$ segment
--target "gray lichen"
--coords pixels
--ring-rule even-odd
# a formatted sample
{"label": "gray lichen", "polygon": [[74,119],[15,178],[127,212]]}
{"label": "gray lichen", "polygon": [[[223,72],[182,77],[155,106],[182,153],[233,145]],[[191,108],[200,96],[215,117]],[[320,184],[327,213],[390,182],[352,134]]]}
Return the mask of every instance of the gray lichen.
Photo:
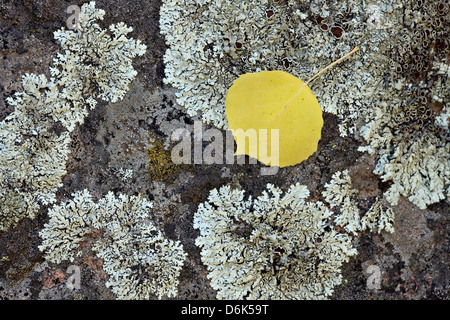
{"label": "gray lichen", "polygon": [[77,124],[82,124],[90,108],[95,108],[97,98],[113,102],[123,97],[131,81],[135,77],[136,73],[131,64],[133,58],[144,53],[146,47],[138,41],[125,37],[131,30],[122,23],[110,26],[111,36],[93,21],[103,18],[104,11],[95,8],[95,3],[91,2],[82,6],[79,18],[80,24],[77,30],[60,30],[55,33],[55,37],[61,44],[64,51],[54,59],[54,67],[49,68],[53,77],[49,80],[43,75],[25,74],[22,81],[23,91],[15,94],[14,98],[9,98],[8,102],[16,109],[0,124],[0,231],[16,225],[18,221],[26,217],[33,218],[41,204],[47,205],[55,202],[55,192],[61,185],[62,177],[66,174],[65,167],[69,152],[70,134]]}
{"label": "gray lichen", "polygon": [[381,231],[394,232],[394,219],[395,215],[393,209],[385,205],[378,197],[368,211],[364,213],[359,209],[357,200],[358,190],[352,188],[352,182],[347,169],[342,172],[336,172],[333,176],[330,182],[325,184],[325,189],[322,193],[325,200],[336,213],[334,223],[345,229],[349,233],[355,233],[366,230],[373,231],[377,230],[379,234]]}
{"label": "gray lichen", "polygon": [[187,109],[190,116],[200,114],[204,122],[223,128],[227,127],[224,106],[227,90],[241,74],[265,70],[285,70],[305,81],[324,67],[359,45],[363,54],[352,59],[351,66],[340,65],[338,71],[329,72],[311,87],[324,111],[339,115],[341,122],[339,126],[342,135],[355,132],[354,122],[371,103],[370,99],[380,80],[373,76],[373,66],[378,63],[377,46],[387,38],[389,25],[381,16],[388,10],[387,5],[369,9],[364,7],[364,1],[349,1],[344,3],[328,1],[319,4],[306,1],[247,1],[245,5],[235,1],[220,1],[188,0],[183,1],[165,0],[161,8],[160,26],[169,47],[164,57],[166,72],[165,82],[179,89],[177,101]]}
{"label": "gray lichen", "polygon": [[201,231],[196,243],[201,249],[201,257],[209,272],[208,277],[211,281],[211,285],[217,292],[218,299],[322,299],[331,295],[335,286],[341,283],[342,279],[340,272],[341,265],[357,252],[352,246],[351,239],[347,234],[336,232],[331,224],[329,219],[332,213],[320,202],[305,201],[309,194],[308,188],[299,184],[293,185],[284,193],[269,183],[262,195],[254,199],[244,197],[244,191],[226,186],[212,190],[207,201],[201,204],[194,216],[194,227]]}
{"label": "gray lichen", "polygon": [[403,112],[400,104],[390,106],[383,104],[373,110],[370,122],[361,128],[362,135],[369,145],[359,148],[360,151],[366,151],[377,156],[377,162],[374,172],[379,175],[383,181],[392,181],[393,183],[385,193],[385,197],[391,205],[396,205],[400,196],[404,196],[420,208],[424,209],[429,205],[449,197],[450,171],[450,144],[447,137],[449,133],[447,126],[448,113],[443,111],[440,118],[433,120],[427,113],[426,108],[417,108],[424,111],[423,117],[421,114],[411,115],[411,112]]}
{"label": "gray lichen", "polygon": [[86,235],[97,229],[102,230],[102,236],[96,242],[93,248],[98,258],[103,259],[103,268],[110,276],[106,284],[116,294],[118,299],[148,299],[155,295],[160,299],[165,296],[172,297],[177,296],[178,277],[186,256],[179,242],[165,238],[149,219],[149,213],[153,206],[152,202],[138,196],[119,195],[117,198],[111,191],[95,204],[87,190],[73,194],[73,199],[61,205],[56,206],[49,210],[50,221],[40,233],[43,240],[40,250],[44,252],[47,260],[56,263],[66,260],[72,261],[82,253],[79,249],[79,243],[84,240]]}

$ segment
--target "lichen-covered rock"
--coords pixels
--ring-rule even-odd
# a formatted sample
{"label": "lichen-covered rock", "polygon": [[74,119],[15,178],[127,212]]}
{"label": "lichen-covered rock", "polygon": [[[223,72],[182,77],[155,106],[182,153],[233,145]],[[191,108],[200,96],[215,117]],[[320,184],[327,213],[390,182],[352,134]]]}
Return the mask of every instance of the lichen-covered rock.
{"label": "lichen-covered rock", "polygon": [[136,40],[125,37],[132,30],[121,23],[110,26],[111,37],[106,30],[100,28],[94,21],[103,17],[104,11],[95,8],[95,2],[82,5],[79,28],[75,30],[60,30],[55,33],[55,37],[61,44],[64,50],[54,61],[54,67],[50,67],[52,77],[49,81],[44,75],[25,74],[22,81],[23,91],[8,99],[9,104],[14,107],[14,111],[0,123],[0,231],[16,225],[22,218],[34,218],[39,206],[54,203],[56,190],[61,186],[62,177],[66,174],[65,166],[69,153],[70,134],[77,124],[82,124],[90,109],[95,107],[97,98],[113,102],[123,97],[136,73],[131,64],[133,58],[144,53],[147,47]]}
{"label": "lichen-covered rock", "polygon": [[[450,144],[448,138],[448,131],[445,127],[446,121],[434,121],[427,119],[429,125],[425,126],[422,119],[422,129],[416,124],[403,124],[405,115],[399,112],[399,106],[393,107],[382,105],[373,111],[371,121],[361,129],[361,134],[369,144],[358,149],[362,151],[366,151],[377,156],[377,162],[374,172],[379,175],[383,181],[392,181],[392,184],[385,193],[385,197],[391,205],[397,205],[400,196],[406,197],[414,204],[423,210],[429,205],[449,197],[450,171]],[[444,115],[440,119],[448,118],[443,111]]]}
{"label": "lichen-covered rock", "polygon": [[349,52],[357,45],[361,47],[361,53],[352,58],[348,64],[340,64],[337,69],[324,75],[311,87],[324,111],[337,114],[341,121],[338,125],[342,136],[355,133],[354,121],[370,106],[373,92],[379,89],[378,79],[373,74],[387,62],[377,54],[380,46],[389,36],[389,21],[382,17],[393,7],[385,5],[365,7],[363,1],[355,0],[343,2],[324,1],[319,4],[308,1],[284,1],[260,0],[246,1],[245,6],[240,2],[228,0],[221,1],[193,0],[164,0],[161,9],[160,27],[169,47],[164,57],[166,77],[164,81],[179,89],[177,102],[185,107],[191,116],[200,114],[204,122],[224,129],[228,126],[224,110],[226,92],[241,74],[266,70],[284,70],[303,80],[309,79],[322,68]]}
{"label": "lichen-covered rock", "polygon": [[24,218],[34,218],[40,204],[47,204],[55,202],[55,192],[60,185],[62,177],[66,174],[65,165],[69,152],[68,145],[71,139],[66,131],[59,134],[55,131],[54,124],[51,118],[53,112],[49,107],[54,101],[51,92],[55,87],[55,83],[46,79],[44,75],[24,74],[22,82],[24,91],[17,93],[14,98],[9,98],[8,102],[16,109],[0,123],[0,231],[16,225],[18,221]]}
{"label": "lichen-covered rock", "polygon": [[375,156],[376,166],[374,171],[383,181],[391,184],[384,196],[391,205],[397,205],[400,196],[406,197],[414,204],[423,209],[432,204],[448,198],[450,179],[450,149],[448,124],[449,116],[446,104],[450,97],[448,63],[449,48],[448,41],[449,30],[447,26],[450,21],[449,6],[443,2],[425,1],[406,1],[395,8],[390,15],[392,28],[395,33],[380,53],[385,57],[388,63],[380,83],[379,95],[365,114],[365,124],[360,131],[361,136],[366,140],[367,144],[359,149]]}
{"label": "lichen-covered rock", "polygon": [[85,235],[90,233],[92,229],[90,222],[92,214],[96,206],[92,199],[92,197],[87,190],[73,194],[73,199],[65,203],[53,206],[48,213],[50,220],[41,231],[40,235],[43,239],[42,243],[38,248],[45,253],[47,262],[60,263],[65,260],[73,262],[75,257],[79,256],[82,252],[77,250]]}
{"label": "lichen-covered rock", "polygon": [[226,186],[212,190],[207,201],[201,204],[194,216],[194,227],[201,231],[196,243],[201,249],[202,260],[209,270],[208,277],[211,281],[211,285],[217,292],[217,299],[322,299],[331,295],[335,286],[341,283],[342,279],[340,272],[342,264],[357,252],[351,245],[351,239],[348,235],[336,232],[330,224],[329,218],[332,213],[320,202],[305,201],[309,194],[308,188],[299,184],[293,185],[284,194],[280,189],[269,184],[260,197],[245,199],[244,191]]}
{"label": "lichen-covered rock", "polygon": [[166,238],[149,220],[149,213],[153,206],[152,202],[138,196],[114,195],[111,191],[96,203],[92,201],[89,193],[85,191],[74,194],[73,199],[61,205],[56,206],[49,210],[50,221],[40,233],[43,240],[40,250],[44,251],[48,261],[59,263],[65,260],[73,260],[82,253],[77,250],[80,242],[95,228],[103,231],[102,236],[94,244],[93,249],[103,261],[103,268],[110,276],[106,284],[116,294],[118,299],[148,299],[155,295],[160,299],[165,296],[172,297],[177,296],[178,277],[186,256],[180,243]]}

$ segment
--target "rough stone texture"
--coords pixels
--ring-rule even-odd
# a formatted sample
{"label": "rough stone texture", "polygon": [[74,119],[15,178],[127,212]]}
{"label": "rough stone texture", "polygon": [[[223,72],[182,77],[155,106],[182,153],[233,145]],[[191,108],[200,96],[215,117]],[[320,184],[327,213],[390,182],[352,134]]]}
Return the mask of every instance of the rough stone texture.
{"label": "rough stone texture", "polygon": [[[313,198],[319,197],[324,185],[336,171],[349,170],[355,188],[359,190],[359,208],[366,211],[389,186],[389,182],[383,183],[372,173],[376,159],[357,151],[363,140],[357,136],[341,137],[337,128],[338,117],[325,113],[322,135],[317,152],[302,164],[282,169],[274,176],[260,176],[260,165],[193,165],[181,169],[175,178],[157,182],[150,180],[145,149],[150,139],[159,139],[166,143],[172,129],[182,127],[190,128],[195,119],[188,117],[185,111],[175,103],[174,90],[162,82],[164,75],[163,55],[166,48],[163,37],[159,33],[159,1],[99,0],[95,6],[106,10],[103,27],[122,21],[134,28],[132,36],[143,41],[148,47],[146,55],[134,59],[134,67],[139,73],[123,101],[113,104],[99,103],[86,119],[84,124],[72,133],[71,154],[66,166],[68,172],[57,195],[59,201],[66,201],[73,192],[87,188],[97,200],[111,190],[131,195],[139,193],[156,202],[157,207],[154,219],[168,238],[181,241],[188,257],[180,276],[178,299],[214,299],[216,294],[206,277],[207,270],[200,260],[200,253],[194,242],[199,232],[193,228],[193,216],[199,204],[207,199],[210,190],[228,183],[237,183],[251,195],[256,197],[269,182],[286,190],[293,182],[307,185]],[[394,234],[365,232],[355,236],[358,252],[343,268],[343,283],[335,289],[332,299],[450,299],[449,262],[449,202],[442,201],[422,211],[403,198],[395,209],[396,216]],[[81,246],[82,254],[80,259],[74,262],[81,270],[81,289],[72,291],[66,287],[68,262],[57,265],[46,263],[38,247],[41,241],[38,234],[48,220],[47,208],[43,207],[34,220],[25,219],[15,228],[0,233],[0,299],[115,299],[114,295],[105,285],[107,276],[101,267],[102,263],[92,251],[93,240],[88,238]],[[4,99],[20,89],[21,75],[27,72],[49,75],[48,68],[59,47],[53,37],[53,32],[65,25],[67,6],[73,4],[82,5],[82,1],[37,0],[33,1],[3,0],[0,5],[0,121],[12,111]],[[373,291],[367,288],[367,268],[372,265],[378,266],[381,272],[381,288]],[[120,168],[133,170],[132,178],[122,179],[119,172]],[[102,236],[94,233],[91,237]]]}

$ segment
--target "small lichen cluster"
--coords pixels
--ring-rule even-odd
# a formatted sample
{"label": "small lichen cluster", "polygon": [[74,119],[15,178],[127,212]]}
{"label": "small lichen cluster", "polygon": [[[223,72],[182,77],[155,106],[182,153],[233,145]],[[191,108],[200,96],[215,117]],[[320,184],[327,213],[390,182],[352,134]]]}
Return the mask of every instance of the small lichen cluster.
{"label": "small lichen cluster", "polygon": [[[70,96],[74,100],[90,98],[98,98],[108,102],[115,102],[123,98],[124,94],[128,91],[130,82],[134,79],[137,73],[132,66],[133,57],[144,55],[147,47],[138,40],[126,37],[133,29],[122,22],[109,26],[108,30],[100,27],[95,21],[103,19],[105,11],[95,8],[95,2],[91,2],[82,6],[79,18],[79,28],[72,30],[61,29],[55,32],[55,39],[59,41],[64,51],[54,59],[55,68],[50,69],[53,76],[57,77],[58,83],[64,87],[61,94]],[[79,106],[72,106],[76,109]]]}
{"label": "small lichen cluster", "polygon": [[325,201],[329,203],[331,208],[339,207],[340,213],[336,218],[334,222],[344,228],[348,232],[355,232],[361,230],[360,216],[359,209],[354,198],[358,191],[351,188],[351,180],[347,170],[344,171],[335,173],[329,183],[325,184],[325,190],[323,194]]}
{"label": "small lichen cluster", "polygon": [[92,197],[87,190],[73,194],[73,198],[65,203],[56,205],[49,209],[48,213],[50,220],[44,227],[44,229],[40,231],[40,235],[43,239],[42,243],[38,248],[46,253],[46,260],[55,263],[60,263],[66,260],[73,262],[75,258],[81,255],[81,251],[77,250],[80,244],[83,240],[84,236],[92,232],[91,223],[90,223],[92,212],[95,207]]}
{"label": "small lichen cluster", "polygon": [[365,214],[361,220],[361,230],[368,230],[372,232],[377,231],[379,234],[383,230],[390,233],[394,233],[394,222],[395,214],[392,208],[385,206],[380,198],[376,198],[375,202],[369,210]]}
{"label": "small lichen cluster", "polygon": [[61,185],[61,179],[66,174],[65,167],[69,152],[70,134],[77,124],[83,124],[89,108],[95,108],[97,97],[112,103],[122,98],[136,73],[131,64],[133,58],[144,53],[146,47],[138,41],[125,37],[132,30],[121,23],[110,26],[111,36],[107,31],[100,28],[94,21],[103,18],[104,11],[95,8],[95,3],[91,2],[82,6],[79,18],[79,28],[74,30],[60,30],[55,33],[55,37],[61,44],[64,51],[54,59],[54,66],[49,68],[52,78],[48,79],[43,75],[25,74],[22,81],[23,91],[8,99],[8,103],[16,109],[0,123],[0,230],[6,230],[25,217],[33,218],[40,204],[47,205],[55,202],[55,192]]}
{"label": "small lichen cluster", "polygon": [[212,190],[207,201],[201,204],[194,216],[194,227],[201,231],[196,243],[201,249],[202,260],[209,270],[208,277],[211,281],[211,285],[217,292],[218,299],[322,299],[331,295],[335,286],[341,283],[342,279],[340,272],[342,264],[357,252],[352,246],[351,237],[345,233],[338,233],[330,221],[331,213],[321,201],[314,202],[305,200],[309,195],[308,188],[299,184],[293,185],[284,193],[278,188],[268,183],[267,188],[260,197],[245,199],[245,191],[226,186]]}
{"label": "small lichen cluster", "polygon": [[186,256],[180,242],[167,239],[149,220],[149,213],[153,206],[152,202],[138,196],[121,195],[117,197],[111,192],[95,203],[88,191],[84,190],[73,194],[73,199],[49,209],[50,220],[40,232],[43,241],[39,248],[44,252],[47,260],[56,264],[66,260],[72,261],[81,255],[79,245],[89,233],[97,229],[102,231],[102,235],[94,244],[93,249],[98,257],[103,260],[103,268],[110,276],[106,284],[116,294],[118,299],[148,299],[155,295],[160,299],[165,296],[172,297],[177,296],[178,277]]}
{"label": "small lichen cluster", "polygon": [[330,204],[330,208],[338,212],[335,216],[334,223],[350,233],[354,233],[365,230],[381,232],[383,230],[390,233],[394,232],[394,221],[395,215],[393,210],[388,206],[384,205],[381,199],[377,198],[372,206],[364,215],[359,208],[357,198],[358,190],[351,188],[352,182],[347,169],[341,172],[339,171],[334,174],[329,182],[325,184],[325,189],[322,194],[326,202]]}

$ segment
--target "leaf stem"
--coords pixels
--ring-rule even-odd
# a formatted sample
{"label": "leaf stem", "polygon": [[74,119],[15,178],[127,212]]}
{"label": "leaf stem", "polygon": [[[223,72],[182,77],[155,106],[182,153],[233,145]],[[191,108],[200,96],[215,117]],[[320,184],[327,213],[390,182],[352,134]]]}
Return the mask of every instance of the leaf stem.
{"label": "leaf stem", "polygon": [[287,107],[291,102],[295,100],[300,93],[302,89],[319,76],[327,70],[339,63],[360,49],[357,45],[354,49],[342,57],[332,63],[320,71],[304,83],[292,99],[288,101],[284,107],[273,119],[269,121],[267,125],[279,116]]}
{"label": "leaf stem", "polygon": [[308,80],[305,84],[306,85],[312,81],[326,71],[335,65],[339,63],[343,60],[345,59],[352,54],[358,51],[359,49],[359,47],[357,45],[354,49],[339,59],[329,65],[320,71],[315,75]]}

